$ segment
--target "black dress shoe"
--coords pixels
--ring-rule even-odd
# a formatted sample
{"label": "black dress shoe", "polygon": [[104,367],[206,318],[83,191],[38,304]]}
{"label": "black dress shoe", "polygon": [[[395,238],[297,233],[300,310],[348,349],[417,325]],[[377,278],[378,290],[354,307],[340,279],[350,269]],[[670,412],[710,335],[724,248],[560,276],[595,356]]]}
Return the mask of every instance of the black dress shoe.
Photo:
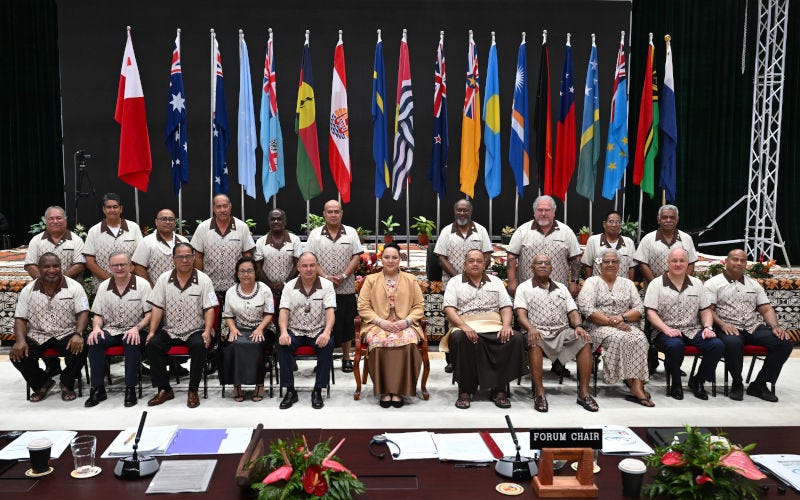
{"label": "black dress shoe", "polygon": [[404,401],[405,400],[401,399],[397,401],[391,401],[391,406],[395,408],[402,408],[404,404]]}
{"label": "black dress shoe", "polygon": [[679,385],[675,385],[671,388],[670,395],[671,397],[677,400],[682,400],[684,396],[683,393],[682,387]]}
{"label": "black dress shoe", "polygon": [[136,405],[137,401],[136,388],[133,386],[126,386],[125,390],[124,403],[124,407],[131,407]]}
{"label": "black dress shoe", "polygon": [[690,378],[688,382],[689,387],[691,388],[695,397],[702,400],[708,400],[708,395],[704,387],[704,383],[701,381],[699,381],[695,378]]}
{"label": "black dress shoe", "polygon": [[324,407],[324,402],[321,393],[321,389],[315,389],[312,391],[311,398],[312,408],[316,409],[320,409]]}
{"label": "black dress shoe", "polygon": [[89,396],[85,402],[85,407],[93,407],[103,401],[107,399],[107,394],[105,390],[104,386],[101,386],[97,388],[91,388]]}
{"label": "black dress shoe", "polygon": [[445,373],[451,373],[453,372],[453,368],[452,363],[447,363],[444,369]]}
{"label": "black dress shoe", "polygon": [[766,383],[760,382],[752,382],[748,387],[746,391],[748,395],[756,397],[769,402],[778,402],[778,397],[769,390]]}
{"label": "black dress shoe", "polygon": [[341,370],[346,373],[350,373],[353,372],[354,366],[352,360],[347,359],[349,360],[342,360],[342,365]]}
{"label": "black dress shoe", "polygon": [[392,405],[392,401],[390,400],[381,400],[380,399],[379,404],[382,408],[390,408]]}
{"label": "black dress shoe", "polygon": [[280,409],[287,409],[291,407],[294,403],[298,402],[298,396],[295,390],[293,388],[287,389],[286,393],[284,397],[279,406]]}
{"label": "black dress shoe", "polygon": [[730,399],[737,401],[743,401],[743,396],[744,390],[742,382],[736,383],[734,382],[731,387],[729,394]]}

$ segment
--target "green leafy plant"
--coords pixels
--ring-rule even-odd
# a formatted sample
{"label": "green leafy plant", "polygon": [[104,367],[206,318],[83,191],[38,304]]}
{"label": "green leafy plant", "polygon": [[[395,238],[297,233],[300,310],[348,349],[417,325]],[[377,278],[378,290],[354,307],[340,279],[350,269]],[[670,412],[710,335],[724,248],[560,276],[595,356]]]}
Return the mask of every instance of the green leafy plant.
{"label": "green leafy plant", "polygon": [[251,232],[255,231],[255,230],[257,226],[257,222],[251,218],[249,218],[244,221],[248,227]]}
{"label": "green leafy plant", "polygon": [[516,228],[511,226],[504,226],[501,230],[501,236],[505,236],[510,238],[513,234],[515,232]]}
{"label": "green leafy plant", "polygon": [[308,214],[308,222],[301,224],[300,228],[302,232],[308,233],[315,228],[323,226],[325,223],[324,217],[314,214]]}
{"label": "green leafy plant", "polygon": [[384,233],[387,235],[391,235],[395,234],[396,229],[401,224],[393,220],[393,215],[389,215],[386,219],[380,221],[384,229]]}
{"label": "green leafy plant", "polygon": [[625,221],[620,225],[621,229],[620,231],[621,235],[626,236],[636,241],[638,234],[639,227],[639,223],[635,221],[631,221],[628,216]]}
{"label": "green leafy plant", "polygon": [[428,219],[425,217],[420,215],[412,218],[414,222],[410,227],[410,229],[417,231],[418,234],[423,235],[427,235],[429,238],[435,229],[435,221]]}
{"label": "green leafy plant", "polygon": [[[40,220],[35,223],[31,224],[29,227],[28,233],[34,235],[44,232],[46,229],[46,223],[45,218],[43,215]],[[87,233],[87,229],[80,223],[76,223],[73,231],[81,238],[85,239]]]}
{"label": "green leafy plant", "polygon": [[357,234],[361,236],[369,236],[373,234],[374,233],[370,230],[359,226],[355,229]]}
{"label": "green leafy plant", "polygon": [[587,226],[583,226],[579,229],[578,234],[591,234],[591,231],[589,227]]}

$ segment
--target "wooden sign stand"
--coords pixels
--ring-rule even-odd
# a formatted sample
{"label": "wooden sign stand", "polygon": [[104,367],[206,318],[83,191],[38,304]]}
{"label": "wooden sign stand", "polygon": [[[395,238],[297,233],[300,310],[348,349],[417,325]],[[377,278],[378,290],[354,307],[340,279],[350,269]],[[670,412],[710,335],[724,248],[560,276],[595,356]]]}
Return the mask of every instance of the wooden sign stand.
{"label": "wooden sign stand", "polygon": [[[593,450],[589,448],[543,448],[540,455],[538,476],[534,477],[532,484],[533,489],[538,496],[544,498],[563,498],[567,497],[590,498],[595,498],[599,496],[599,491],[593,480]],[[576,476],[553,476],[553,463],[554,459],[567,460],[577,460],[578,464]]]}

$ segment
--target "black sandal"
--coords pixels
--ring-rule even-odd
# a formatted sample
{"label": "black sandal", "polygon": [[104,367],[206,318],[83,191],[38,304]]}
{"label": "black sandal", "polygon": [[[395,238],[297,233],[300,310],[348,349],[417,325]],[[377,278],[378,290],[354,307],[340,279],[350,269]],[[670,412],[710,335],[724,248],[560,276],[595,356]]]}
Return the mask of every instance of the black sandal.
{"label": "black sandal", "polygon": [[236,402],[243,402],[244,398],[244,395],[242,391],[241,386],[234,386],[233,400]]}
{"label": "black sandal", "polygon": [[578,397],[576,402],[586,410],[592,412],[596,412],[600,409],[596,402],[591,396],[587,394],[586,396],[582,397]]}
{"label": "black sandal", "polygon": [[253,395],[251,396],[251,400],[254,402],[259,402],[263,400],[264,389],[264,385],[256,385],[255,388]]}

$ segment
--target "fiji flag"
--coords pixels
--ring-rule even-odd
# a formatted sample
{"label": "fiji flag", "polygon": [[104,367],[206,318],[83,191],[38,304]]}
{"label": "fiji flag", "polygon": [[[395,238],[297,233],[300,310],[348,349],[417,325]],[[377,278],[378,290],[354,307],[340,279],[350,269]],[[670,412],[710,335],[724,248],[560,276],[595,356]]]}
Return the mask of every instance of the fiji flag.
{"label": "fiji flag", "polygon": [[182,185],[188,183],[188,155],[186,133],[187,110],[186,109],[180,57],[180,30],[178,30],[173,51],[170,74],[170,85],[168,97],[169,99],[167,111],[166,130],[166,145],[171,158],[171,166],[174,192],[177,197]]}
{"label": "fiji flag", "polygon": [[276,72],[273,51],[273,38],[272,29],[269,29],[269,37],[265,59],[260,112],[261,127],[260,132],[260,142],[263,154],[262,167],[262,185],[266,202],[277,193],[285,185],[284,158],[282,134],[279,120],[276,93]]}
{"label": "fiji flag", "polygon": [[213,149],[213,191],[215,195],[221,193],[228,194],[228,169],[226,159],[226,151],[230,140],[228,130],[228,124],[225,100],[223,76],[221,58],[216,37],[212,41],[215,63],[212,75],[212,98],[214,105],[212,128],[213,132],[213,139],[212,143]]}
{"label": "fiji flag", "polygon": [[607,144],[606,151],[606,161],[603,184],[602,196],[607,199],[612,200],[620,187],[628,162],[628,137],[627,114],[627,92],[624,39],[620,43],[616,65]]}
{"label": "fiji flag", "polygon": [[386,190],[390,185],[391,177],[388,165],[388,140],[384,104],[385,106],[386,89],[382,43],[380,35],[375,49],[372,94],[372,106],[371,110],[373,125],[373,154],[376,170],[374,192],[375,198],[381,198]]}
{"label": "fiji flag", "polygon": [[511,128],[509,151],[509,162],[515,177],[518,194],[523,197],[524,187],[529,185],[529,168],[530,164],[529,151],[528,89],[528,80],[526,46],[524,39],[519,48],[512,107]]}
{"label": "fiji flag", "polygon": [[501,166],[500,129],[500,107],[497,54],[496,44],[493,38],[489,53],[483,111],[485,155],[485,185],[489,199],[493,199],[499,195],[501,190]]}
{"label": "fiji flag", "polygon": [[443,44],[443,33],[438,44],[435,72],[433,119],[433,138],[431,163],[427,173],[427,178],[432,182],[434,191],[438,193],[440,199],[444,199],[446,195],[446,181],[448,154],[448,134],[446,84],[446,68]]}

